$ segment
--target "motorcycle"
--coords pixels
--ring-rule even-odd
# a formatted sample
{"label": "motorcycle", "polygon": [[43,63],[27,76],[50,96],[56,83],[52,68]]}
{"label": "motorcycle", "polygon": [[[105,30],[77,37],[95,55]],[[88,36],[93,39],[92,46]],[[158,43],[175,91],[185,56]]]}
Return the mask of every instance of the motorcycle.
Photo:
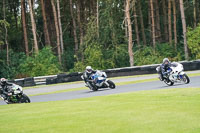
{"label": "motorcycle", "polygon": [[[101,88],[109,88],[114,89],[116,87],[114,82],[110,80],[107,79],[107,77],[106,73],[98,70],[97,71],[96,73],[91,75],[89,78],[90,79],[87,83],[86,81],[86,85],[89,89],[90,87],[90,90],[96,91]],[[81,78],[84,79],[83,75],[82,74]]]}
{"label": "motorcycle", "polygon": [[14,84],[11,85],[13,86],[9,86],[8,89],[8,95],[6,101],[1,95],[1,97],[7,104],[20,103],[29,103],[31,102],[29,97],[25,94],[24,94],[21,86]]}
{"label": "motorcycle", "polygon": [[[183,83],[187,84],[191,81],[190,80],[186,73],[183,71],[184,69],[182,64],[175,62],[173,62],[171,67],[167,70],[166,74],[162,77],[164,77],[164,80],[163,80],[168,86],[172,86],[175,82],[180,82],[178,83],[185,82]],[[160,66],[159,65],[156,69],[158,72],[160,68],[159,68]]]}

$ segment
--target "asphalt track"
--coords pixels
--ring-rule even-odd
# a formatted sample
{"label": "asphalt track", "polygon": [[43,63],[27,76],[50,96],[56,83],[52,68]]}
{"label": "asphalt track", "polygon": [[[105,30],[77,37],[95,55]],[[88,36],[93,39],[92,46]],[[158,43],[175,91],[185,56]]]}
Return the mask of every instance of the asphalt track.
{"label": "asphalt track", "polygon": [[[146,90],[164,89],[177,88],[185,88],[196,87],[200,87],[200,76],[196,76],[194,77],[190,77],[190,83],[188,84],[180,83],[176,83],[172,86],[167,86],[164,82],[158,81],[154,81],[148,82],[138,83],[123,85],[116,86],[116,88],[115,89],[111,89],[105,88],[107,89],[101,89],[95,92],[88,89],[81,90],[77,91],[74,91],[59,93],[45,95],[31,96],[30,98],[32,103],[33,102],[44,102],[51,101],[66,100],[82,98],[90,97],[107,95],[123,93],[130,92]],[[84,84],[81,82],[77,82],[79,83],[71,84],[64,84],[51,86],[47,86],[39,88],[35,88],[24,90],[25,93],[29,95],[32,94],[38,94],[45,91],[47,92],[50,90],[55,90],[57,89],[62,90],[64,87],[66,90],[66,85],[69,89],[70,88],[84,87]],[[124,80],[122,79],[113,79],[114,82],[121,82]],[[148,79],[148,76],[144,78],[138,77],[134,77],[137,79]],[[127,78],[126,81],[130,81],[134,80],[134,78]],[[0,101],[0,105],[5,105],[5,102],[1,100]],[[152,78],[156,77],[156,75],[150,76]]]}

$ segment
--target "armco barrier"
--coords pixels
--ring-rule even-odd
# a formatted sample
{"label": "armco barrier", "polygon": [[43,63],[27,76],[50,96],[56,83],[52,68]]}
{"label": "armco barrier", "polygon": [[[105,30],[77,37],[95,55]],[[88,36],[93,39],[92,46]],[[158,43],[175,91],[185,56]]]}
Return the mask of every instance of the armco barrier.
{"label": "armco barrier", "polygon": [[[10,82],[13,82],[21,86],[32,86],[44,84],[53,84],[60,83],[77,81],[81,81],[82,80],[81,77],[82,73],[80,72],[76,72],[74,73],[64,74],[66,73],[56,75],[44,76],[31,78],[17,79],[16,79]],[[128,67],[111,69],[104,70],[108,76],[109,77],[126,76],[137,75],[148,74],[152,74],[156,73],[156,67],[160,65],[158,64],[154,64],[152,65],[136,66],[132,67]],[[184,68],[185,71],[198,70],[200,70],[200,60],[196,60],[194,61],[182,61],[179,63],[183,64]]]}

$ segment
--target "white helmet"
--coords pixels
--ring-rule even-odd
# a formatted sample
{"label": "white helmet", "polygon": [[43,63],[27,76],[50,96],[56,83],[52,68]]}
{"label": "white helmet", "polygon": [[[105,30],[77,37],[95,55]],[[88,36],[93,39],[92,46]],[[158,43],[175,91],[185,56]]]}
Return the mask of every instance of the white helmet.
{"label": "white helmet", "polygon": [[90,73],[92,72],[92,67],[91,66],[87,66],[86,69],[87,72]]}
{"label": "white helmet", "polygon": [[168,58],[164,58],[163,61],[164,65],[166,62],[170,63],[169,59]]}
{"label": "white helmet", "polygon": [[0,82],[4,84],[4,82],[5,84],[7,80],[5,78],[1,78],[0,81]]}

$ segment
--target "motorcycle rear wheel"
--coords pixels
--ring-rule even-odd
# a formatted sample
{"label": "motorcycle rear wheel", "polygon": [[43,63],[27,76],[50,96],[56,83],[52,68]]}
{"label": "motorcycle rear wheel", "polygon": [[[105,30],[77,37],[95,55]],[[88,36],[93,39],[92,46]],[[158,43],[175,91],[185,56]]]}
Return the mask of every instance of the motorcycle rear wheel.
{"label": "motorcycle rear wheel", "polygon": [[98,89],[96,85],[93,84],[95,83],[90,82],[92,83],[88,83],[88,87],[92,90],[95,91],[99,90]]}
{"label": "motorcycle rear wheel", "polygon": [[169,80],[168,82],[165,78],[164,81],[168,86],[171,86],[175,83]]}
{"label": "motorcycle rear wheel", "polygon": [[109,88],[114,89],[116,87],[114,83],[115,82],[113,82],[110,80],[107,81],[109,85]]}

